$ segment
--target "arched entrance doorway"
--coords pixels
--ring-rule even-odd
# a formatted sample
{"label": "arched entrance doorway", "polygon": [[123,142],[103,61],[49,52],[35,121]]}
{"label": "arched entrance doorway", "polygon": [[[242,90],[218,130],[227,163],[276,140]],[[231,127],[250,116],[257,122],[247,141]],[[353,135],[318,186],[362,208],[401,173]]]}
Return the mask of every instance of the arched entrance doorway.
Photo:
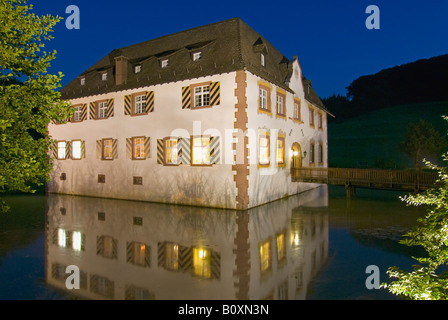
{"label": "arched entrance doorway", "polygon": [[291,168],[302,168],[302,154],[301,147],[299,143],[295,142],[292,146],[292,151]]}

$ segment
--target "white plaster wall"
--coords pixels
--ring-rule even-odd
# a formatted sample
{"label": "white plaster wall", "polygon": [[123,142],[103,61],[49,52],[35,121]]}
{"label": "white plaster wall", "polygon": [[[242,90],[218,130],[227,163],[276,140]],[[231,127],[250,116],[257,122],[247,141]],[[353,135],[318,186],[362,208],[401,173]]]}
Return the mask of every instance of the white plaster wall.
{"label": "white plaster wall", "polygon": [[[258,168],[258,136],[250,135],[249,142],[250,172],[249,181],[249,200],[252,207],[290,195],[300,193],[318,186],[314,184],[291,182],[290,170],[292,153],[291,149],[294,142],[299,142],[302,152],[306,150],[307,154],[302,160],[302,167],[309,167],[310,141],[314,140],[316,144],[315,155],[316,160],[315,167],[327,167],[327,133],[326,116],[324,112],[323,129],[318,131],[317,124],[317,115],[315,115],[315,128],[311,128],[309,124],[309,102],[304,99],[304,94],[301,82],[301,71],[298,62],[294,62],[293,74],[290,86],[296,93],[286,92],[286,119],[276,118],[276,86],[271,83],[271,104],[272,116],[262,113],[258,113],[259,82],[267,82],[259,77],[247,72],[248,132],[257,133],[259,129],[265,128],[270,130],[270,166],[266,168]],[[285,167],[276,167],[276,136],[279,132],[286,134],[285,145]],[[303,123],[293,122],[294,97],[301,99],[301,116]],[[324,150],[322,165],[317,163],[317,147],[319,142],[323,143]]]}
{"label": "white plaster wall", "polygon": [[[71,140],[80,139],[85,141],[86,151],[86,158],[81,160],[54,160],[54,168],[48,188],[49,192],[127,199],[233,208],[235,207],[236,192],[231,167],[232,163],[225,163],[225,151],[230,149],[225,147],[225,131],[233,129],[235,102],[235,73],[230,73],[201,78],[82,98],[72,100],[72,105],[104,99],[114,98],[114,116],[104,120],[87,120],[83,122],[49,126],[50,133],[55,140]],[[183,133],[188,136],[195,134],[221,135],[221,163],[210,167],[193,167],[189,165],[167,166],[157,164],[157,140],[174,134]],[[206,81],[220,81],[220,105],[199,110],[182,110],[181,87]],[[124,95],[142,91],[154,91],[155,111],[144,116],[124,116]],[[126,139],[134,136],[149,136],[151,140],[151,158],[143,161],[126,159]],[[96,141],[103,138],[118,139],[118,158],[111,161],[96,159]],[[133,185],[133,176],[143,176],[143,185]],[[102,184],[97,182],[98,174],[106,174],[106,183]],[[62,172],[66,172],[67,180],[62,182],[59,177]]]}

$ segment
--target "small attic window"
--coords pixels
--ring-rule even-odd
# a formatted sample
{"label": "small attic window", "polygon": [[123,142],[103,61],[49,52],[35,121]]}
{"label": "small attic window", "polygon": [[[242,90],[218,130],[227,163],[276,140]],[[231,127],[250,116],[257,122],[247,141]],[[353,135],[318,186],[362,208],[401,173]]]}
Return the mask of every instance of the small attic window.
{"label": "small attic window", "polygon": [[169,65],[169,59],[165,59],[161,60],[160,64],[161,66],[161,68],[167,68]]}
{"label": "small attic window", "polygon": [[107,72],[105,72],[101,74],[101,78],[103,81],[107,80]]}
{"label": "small attic window", "polygon": [[202,52],[200,51],[196,52],[195,51],[192,55],[193,62],[194,61],[198,61],[202,59]]}
{"label": "small attic window", "polygon": [[141,65],[137,65],[134,67],[134,71],[136,74],[141,72],[142,68],[142,66]]}
{"label": "small attic window", "polygon": [[264,53],[260,53],[260,61],[262,66],[265,67],[266,62],[265,59],[265,55]]}
{"label": "small attic window", "polygon": [[85,77],[81,77],[83,78],[80,78],[80,85],[85,85]]}

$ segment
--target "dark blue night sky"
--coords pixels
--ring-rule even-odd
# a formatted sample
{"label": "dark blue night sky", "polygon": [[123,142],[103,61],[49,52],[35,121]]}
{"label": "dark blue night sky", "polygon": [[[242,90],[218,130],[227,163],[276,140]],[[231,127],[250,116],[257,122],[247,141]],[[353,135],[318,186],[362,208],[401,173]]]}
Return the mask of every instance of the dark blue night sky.
{"label": "dark blue night sky", "polygon": [[[289,59],[297,55],[305,76],[311,80],[318,94],[323,98],[336,93],[346,95],[345,87],[359,76],[375,73],[383,69],[426,58],[448,53],[448,1],[444,0],[356,0],[270,1],[249,1],[243,0],[209,1],[158,1],[130,0],[126,1],[84,0],[32,0],[35,14],[49,13],[67,18],[66,9],[69,5],[76,5],[80,12],[80,29],[67,30],[64,19],[55,27],[54,40],[47,44],[46,49],[56,49],[58,53],[49,72],[62,71],[65,75],[62,84],[66,84],[111,51],[115,49],[191,28],[232,18],[239,17],[270,42]],[[380,29],[367,30],[365,23],[369,16],[365,9],[370,5],[376,5],[380,10]]]}

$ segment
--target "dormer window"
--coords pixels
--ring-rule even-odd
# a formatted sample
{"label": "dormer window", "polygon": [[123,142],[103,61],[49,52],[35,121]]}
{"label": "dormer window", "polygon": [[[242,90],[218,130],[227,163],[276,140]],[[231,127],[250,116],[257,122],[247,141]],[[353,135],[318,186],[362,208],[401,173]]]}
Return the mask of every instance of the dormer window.
{"label": "dormer window", "polygon": [[105,72],[101,74],[101,77],[102,81],[108,80],[107,79],[107,73]]}
{"label": "dormer window", "polygon": [[80,85],[85,85],[85,77],[84,77],[80,79]]}
{"label": "dormer window", "polygon": [[198,52],[194,52],[192,56],[193,61],[198,61],[202,59],[202,52],[200,51]]}
{"label": "dormer window", "polygon": [[265,55],[264,53],[260,53],[260,61],[262,66],[265,67]]}
{"label": "dormer window", "polygon": [[142,66],[141,65],[137,65],[134,67],[134,71],[136,74],[141,72],[142,68]]}
{"label": "dormer window", "polygon": [[161,60],[161,68],[167,68],[169,65],[169,59],[165,59]]}

